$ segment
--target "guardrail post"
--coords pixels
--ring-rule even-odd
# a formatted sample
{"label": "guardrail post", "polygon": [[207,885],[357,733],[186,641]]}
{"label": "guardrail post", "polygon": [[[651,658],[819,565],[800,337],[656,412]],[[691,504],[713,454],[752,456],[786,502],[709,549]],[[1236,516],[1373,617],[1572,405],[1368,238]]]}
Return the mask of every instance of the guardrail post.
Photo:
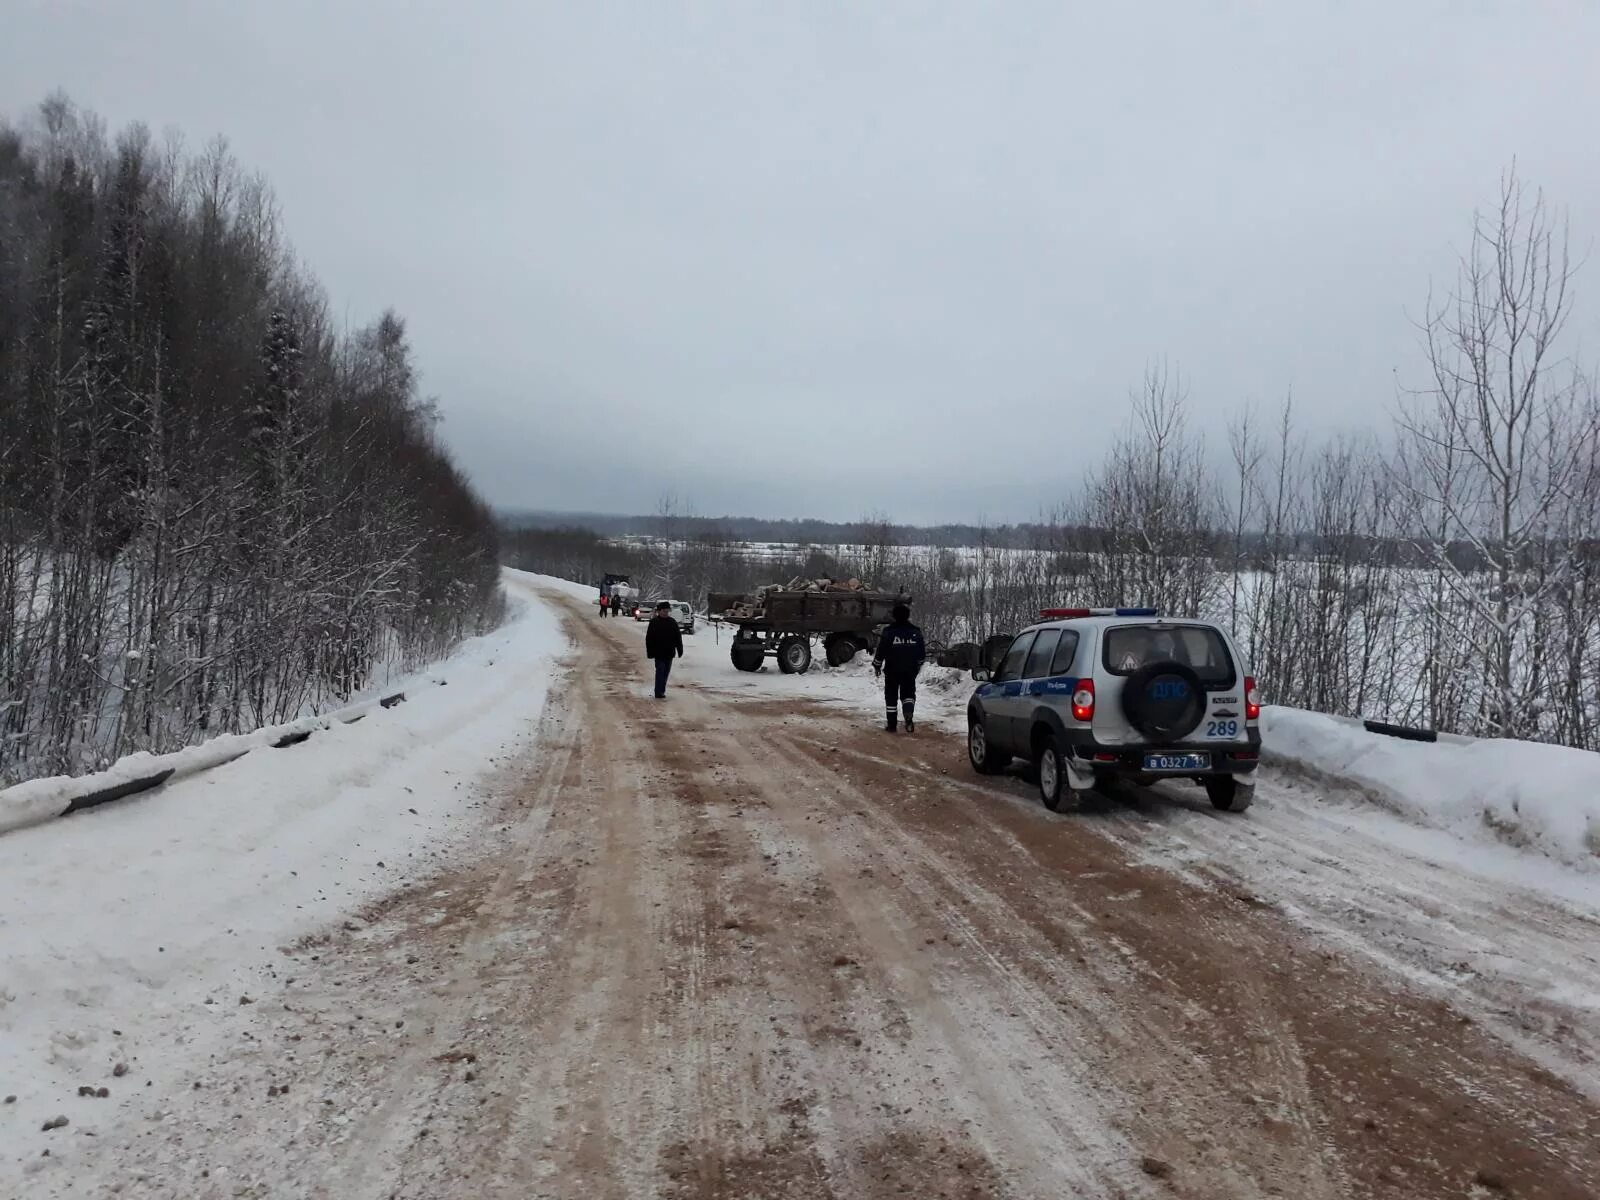
{"label": "guardrail post", "polygon": [[74,798],[59,815],[63,816],[158,787],[174,774],[174,768],[168,768],[149,776],[115,785]]}
{"label": "guardrail post", "polygon": [[1405,740],[1433,743],[1438,741],[1438,731],[1403,726],[1372,720],[1363,720],[1363,726],[1369,732]]}

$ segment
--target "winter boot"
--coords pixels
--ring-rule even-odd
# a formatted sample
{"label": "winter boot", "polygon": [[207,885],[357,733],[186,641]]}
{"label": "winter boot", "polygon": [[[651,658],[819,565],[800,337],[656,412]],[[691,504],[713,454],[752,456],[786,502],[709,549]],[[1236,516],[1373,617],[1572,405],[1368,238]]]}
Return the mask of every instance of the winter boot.
{"label": "winter boot", "polygon": [[914,711],[914,705],[907,702],[904,706],[905,729],[908,734],[914,734],[915,730]]}

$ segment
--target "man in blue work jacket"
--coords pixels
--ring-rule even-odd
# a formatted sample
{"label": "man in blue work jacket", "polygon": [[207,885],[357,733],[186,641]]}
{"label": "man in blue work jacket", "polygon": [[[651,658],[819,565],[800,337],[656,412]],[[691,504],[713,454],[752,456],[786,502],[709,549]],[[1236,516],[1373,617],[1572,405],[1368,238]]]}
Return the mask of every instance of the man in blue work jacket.
{"label": "man in blue work jacket", "polygon": [[886,730],[891,733],[897,730],[897,707],[903,710],[907,733],[915,733],[916,679],[925,659],[926,650],[923,634],[919,627],[911,623],[909,606],[897,604],[892,611],[893,621],[880,635],[874,661],[874,671],[885,680]]}

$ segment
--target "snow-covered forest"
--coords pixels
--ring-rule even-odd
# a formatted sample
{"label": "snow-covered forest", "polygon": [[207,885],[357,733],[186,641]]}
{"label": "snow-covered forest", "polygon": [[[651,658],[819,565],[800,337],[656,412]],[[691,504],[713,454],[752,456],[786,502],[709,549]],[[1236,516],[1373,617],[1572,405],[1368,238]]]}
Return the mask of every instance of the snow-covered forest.
{"label": "snow-covered forest", "polygon": [[343,330],[315,279],[295,260],[268,182],[239,165],[220,139],[197,150],[136,125],[114,135],[94,116],[53,95],[33,114],[0,128],[0,781],[92,766],[137,749],[168,750],[206,734],[259,726],[334,703],[367,685],[378,668],[429,658],[498,619],[497,547],[491,517],[435,437],[433,405],[420,394],[403,321],[390,311],[363,328]]}

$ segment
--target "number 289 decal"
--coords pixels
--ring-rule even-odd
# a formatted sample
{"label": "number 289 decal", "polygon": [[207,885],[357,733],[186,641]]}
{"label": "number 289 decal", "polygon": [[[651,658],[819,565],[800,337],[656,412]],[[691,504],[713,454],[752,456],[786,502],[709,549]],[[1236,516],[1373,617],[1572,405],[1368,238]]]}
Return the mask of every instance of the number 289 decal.
{"label": "number 289 decal", "polygon": [[1207,722],[1206,731],[1206,736],[1212,738],[1230,738],[1238,736],[1238,720],[1212,720]]}

